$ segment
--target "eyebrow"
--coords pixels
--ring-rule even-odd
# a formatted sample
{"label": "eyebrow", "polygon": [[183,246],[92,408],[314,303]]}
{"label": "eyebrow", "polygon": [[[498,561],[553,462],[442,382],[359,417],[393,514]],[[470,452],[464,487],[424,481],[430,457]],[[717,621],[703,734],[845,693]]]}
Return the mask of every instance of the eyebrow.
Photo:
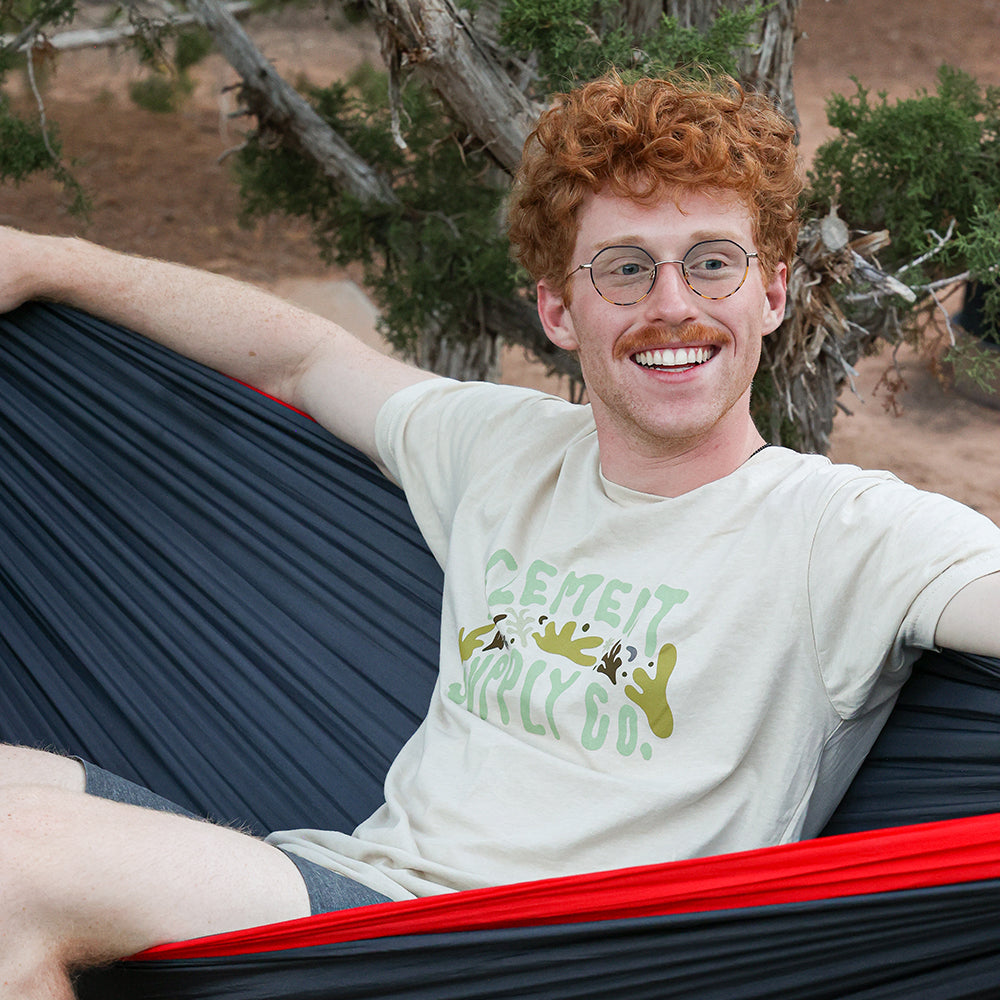
{"label": "eyebrow", "polygon": [[[647,239],[633,234],[626,234],[597,242],[592,245],[595,254],[606,248],[614,246],[635,245],[644,249],[648,244]],[[704,230],[690,234],[690,241],[689,248],[701,242],[716,240],[729,240],[742,246],[741,239],[746,238],[734,233],[715,230]]]}

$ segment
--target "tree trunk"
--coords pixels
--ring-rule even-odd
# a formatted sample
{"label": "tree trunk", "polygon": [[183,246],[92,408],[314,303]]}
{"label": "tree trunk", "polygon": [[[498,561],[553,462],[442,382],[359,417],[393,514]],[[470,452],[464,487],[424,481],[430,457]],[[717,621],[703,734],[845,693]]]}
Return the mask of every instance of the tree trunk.
{"label": "tree trunk", "polygon": [[415,363],[425,369],[446,377],[466,381],[499,381],[501,373],[500,368],[501,338],[487,333],[481,333],[473,338],[460,338],[429,330],[422,333],[414,355]]}
{"label": "tree trunk", "polygon": [[[742,55],[739,66],[740,75],[743,82],[768,94],[779,103],[785,113],[797,123],[792,78],[793,51],[796,37],[795,22],[801,0],[776,0],[769,7],[757,30],[750,38],[750,46]],[[739,11],[750,5],[750,0],[628,0],[622,0],[629,23],[637,34],[650,32],[664,15],[675,18],[681,27],[706,31],[723,9]]]}
{"label": "tree trunk", "polygon": [[752,47],[744,51],[740,64],[741,76],[748,84],[769,94],[779,105],[787,116],[798,126],[799,122],[794,96],[793,75],[794,46],[797,37],[796,20],[801,0],[777,0],[769,8],[752,39]]}

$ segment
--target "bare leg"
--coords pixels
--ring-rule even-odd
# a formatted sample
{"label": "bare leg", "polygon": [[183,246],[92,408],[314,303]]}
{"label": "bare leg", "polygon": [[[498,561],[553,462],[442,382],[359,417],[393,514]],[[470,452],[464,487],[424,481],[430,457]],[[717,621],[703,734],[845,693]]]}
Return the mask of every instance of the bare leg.
{"label": "bare leg", "polygon": [[280,850],[236,831],[187,818],[87,796],[58,785],[61,779],[73,784],[73,773],[57,764],[56,773],[63,776],[46,786],[0,786],[0,997],[4,1000],[66,1000],[72,996],[69,975],[72,971],[126,956],[156,944],[309,915],[308,893],[295,866]]}

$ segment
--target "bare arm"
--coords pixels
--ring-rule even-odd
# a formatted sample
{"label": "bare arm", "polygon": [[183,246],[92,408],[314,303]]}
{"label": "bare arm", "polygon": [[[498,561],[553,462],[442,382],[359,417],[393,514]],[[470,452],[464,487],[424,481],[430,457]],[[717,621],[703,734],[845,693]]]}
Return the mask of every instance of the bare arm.
{"label": "bare arm", "polygon": [[935,635],[935,643],[942,647],[970,653],[1000,657],[1000,573],[995,573],[974,581],[962,589],[947,605],[939,620]]}
{"label": "bare arm", "polygon": [[0,228],[0,312],[37,297],[67,304],[130,328],[204,364],[246,382],[306,412],[339,437],[375,458],[374,420],[383,402],[398,389],[432,376],[366,346],[336,324],[298,308],[252,286],[192,268],[117,253],[83,241],[32,235]]}

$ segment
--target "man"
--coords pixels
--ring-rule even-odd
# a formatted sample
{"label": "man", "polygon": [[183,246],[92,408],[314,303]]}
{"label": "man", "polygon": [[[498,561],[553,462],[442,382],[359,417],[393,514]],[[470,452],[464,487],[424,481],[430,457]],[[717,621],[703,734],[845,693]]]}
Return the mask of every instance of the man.
{"label": "man", "polygon": [[749,417],[750,391],[762,341],[783,318],[799,191],[792,127],[764,103],[724,81],[719,87],[644,80],[629,88],[612,76],[566,96],[544,115],[527,148],[511,211],[511,241],[538,283],[539,312],[549,338],[580,356],[591,405],[584,408],[522,389],[451,383],[370,351],[337,327],[242,285],[195,271],[114,254],[83,243],[3,232],[0,309],[36,296],[61,300],[124,324],[297,406],[376,460],[404,488],[427,542],[446,569],[441,674],[429,715],[387,775],[385,804],[354,833],[286,830],[261,843],[232,831],[112,799],[155,801],[96,769],[16,747],[5,750],[0,838],[0,911],[4,996],[69,996],[67,969],[132,953],[155,943],[304,915],[323,908],[748,848],[812,835],[822,824],[885,716],[917,650],[936,644],[997,656],[1000,642],[989,621],[1000,605],[1000,531],[953,501],[913,491],[886,474],[861,472],[765,445]]}

